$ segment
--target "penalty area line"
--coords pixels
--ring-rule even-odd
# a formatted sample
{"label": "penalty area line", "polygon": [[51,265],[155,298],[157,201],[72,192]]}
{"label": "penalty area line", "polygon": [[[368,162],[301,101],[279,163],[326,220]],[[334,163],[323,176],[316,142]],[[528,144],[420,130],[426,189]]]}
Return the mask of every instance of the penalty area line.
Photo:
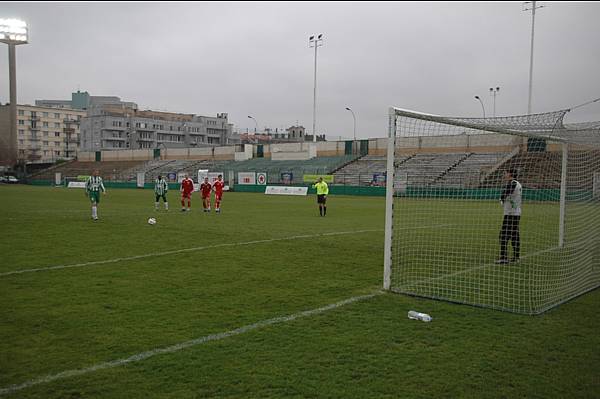
{"label": "penalty area line", "polygon": [[186,248],[161,252],[102,260],[73,264],[51,266],[17,270],[0,273],[0,277],[4,277],[19,274],[58,270],[63,269],[88,267],[142,259],[153,257],[164,256],[209,249],[258,244],[308,238],[324,237],[342,235],[358,234],[372,232],[380,232],[384,229],[372,229],[370,230],[364,230],[344,231],[303,235],[298,235],[278,238],[232,243],[227,243]]}
{"label": "penalty area line", "polygon": [[294,320],[319,314],[357,302],[367,300],[384,293],[382,291],[378,291],[371,294],[353,297],[315,309],[300,312],[285,316],[277,317],[261,321],[224,332],[200,337],[192,340],[169,346],[155,349],[140,353],[124,358],[96,364],[85,368],[68,370],[55,374],[48,375],[27,381],[23,383],[0,388],[0,395],[10,394],[33,386],[52,382],[57,380],[80,376],[102,370],[121,366],[130,363],[142,361],[157,355],[174,353],[185,349],[203,344],[211,341],[215,341],[249,332],[258,329],[273,325],[294,321]]}

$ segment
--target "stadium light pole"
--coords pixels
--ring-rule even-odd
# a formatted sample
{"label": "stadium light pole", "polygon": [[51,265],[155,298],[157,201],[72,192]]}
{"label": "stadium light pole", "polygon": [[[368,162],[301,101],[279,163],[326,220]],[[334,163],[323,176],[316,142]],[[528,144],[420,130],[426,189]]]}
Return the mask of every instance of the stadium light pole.
{"label": "stadium light pole", "polygon": [[495,119],[496,115],[496,96],[500,89],[500,87],[496,87],[496,88],[491,87],[490,89],[489,87],[490,95],[493,96],[493,116]]}
{"label": "stadium light pole", "polygon": [[[534,43],[535,19],[535,10],[539,8],[543,8],[545,6],[536,6],[536,0],[531,2],[523,2],[523,11],[530,11],[531,9],[532,15],[531,36],[530,57],[529,80],[528,110],[528,115],[530,115],[532,111],[532,92],[533,70],[533,65]],[[527,6],[530,4],[532,6]]]}
{"label": "stadium light pole", "polygon": [[315,51],[314,62],[314,81],[313,102],[313,142],[316,142],[316,103],[317,81],[317,48],[323,45],[323,34],[319,34],[317,35],[313,35],[309,37],[309,49],[314,47]]}
{"label": "stadium light pole", "polygon": [[354,136],[353,143],[353,153],[355,152],[356,140],[356,120],[355,115],[352,109],[348,107],[345,108],[345,109],[351,112],[352,116],[353,116],[354,128],[354,133],[353,138]]}
{"label": "stadium light pole", "polygon": [[486,117],[484,105],[481,99],[477,94],[476,96],[473,97],[478,100],[480,103],[482,108],[483,114],[483,118],[485,119]]}
{"label": "stadium light pole", "polygon": [[17,144],[17,99],[16,76],[16,45],[27,44],[29,36],[27,24],[24,21],[16,19],[0,19],[0,42],[8,44],[9,66],[9,80],[10,102],[9,108],[10,118],[9,141],[6,147],[8,152],[7,157],[7,162],[13,167],[17,162],[18,145]]}

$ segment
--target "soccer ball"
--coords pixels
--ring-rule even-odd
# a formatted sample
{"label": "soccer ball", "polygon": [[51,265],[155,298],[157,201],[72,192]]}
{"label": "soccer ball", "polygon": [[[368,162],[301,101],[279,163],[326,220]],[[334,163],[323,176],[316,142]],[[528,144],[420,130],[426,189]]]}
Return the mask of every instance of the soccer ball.
{"label": "soccer ball", "polygon": [[149,218],[148,220],[148,224],[153,225],[157,224],[156,223],[156,219],[154,218]]}

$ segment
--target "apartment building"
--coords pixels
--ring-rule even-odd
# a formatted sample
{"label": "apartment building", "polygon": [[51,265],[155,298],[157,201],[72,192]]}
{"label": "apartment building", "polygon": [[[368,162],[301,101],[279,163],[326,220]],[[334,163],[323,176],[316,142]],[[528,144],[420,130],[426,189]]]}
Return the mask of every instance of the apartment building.
{"label": "apartment building", "polygon": [[[17,158],[20,163],[47,163],[62,159],[72,159],[76,157],[80,135],[80,120],[87,115],[85,111],[66,108],[56,109],[58,108],[27,105],[17,105]],[[0,116],[2,129],[10,127],[9,105],[1,105],[0,110]],[[1,131],[0,135],[8,136],[9,132]]]}

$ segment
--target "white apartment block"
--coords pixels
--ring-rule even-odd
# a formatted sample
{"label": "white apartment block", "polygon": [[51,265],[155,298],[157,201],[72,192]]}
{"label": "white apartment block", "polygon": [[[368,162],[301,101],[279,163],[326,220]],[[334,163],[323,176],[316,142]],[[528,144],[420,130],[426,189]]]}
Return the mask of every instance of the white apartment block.
{"label": "white apartment block", "polygon": [[[46,163],[64,159],[72,159],[76,157],[80,138],[80,120],[86,116],[86,111],[63,108],[57,108],[26,105],[17,105],[17,137],[18,159],[30,163]],[[2,117],[8,116],[8,112],[2,113]]]}

